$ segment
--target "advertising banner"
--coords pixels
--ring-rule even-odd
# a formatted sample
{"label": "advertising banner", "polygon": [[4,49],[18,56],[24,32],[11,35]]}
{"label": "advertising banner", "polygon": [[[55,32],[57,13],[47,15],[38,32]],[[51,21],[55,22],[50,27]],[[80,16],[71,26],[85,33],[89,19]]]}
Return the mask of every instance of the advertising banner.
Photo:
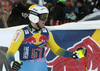
{"label": "advertising banner", "polygon": [[[58,56],[57,56],[50,50],[48,46],[46,48],[46,56],[48,71],[100,71],[100,21],[88,21],[86,22],[81,22],[66,24],[58,26],[59,25],[55,26],[46,26],[51,32],[55,40],[55,41],[60,47],[65,49],[71,52],[74,52],[77,48],[82,47],[86,48],[87,50],[87,56],[84,58],[78,59],[66,58]],[[21,25],[23,26],[19,26],[8,28],[4,28],[2,29],[1,27],[0,32],[0,46],[5,47],[3,48],[7,47],[9,49],[10,44],[12,40],[13,36],[17,29],[19,29],[26,26],[27,25]],[[9,69],[9,63],[7,67],[7,65],[4,61],[2,62],[1,60],[0,68],[2,68],[2,71],[10,71],[6,69]],[[0,50],[0,56],[1,54],[5,56],[5,52],[6,53],[7,49],[7,48],[6,48],[6,51],[3,51],[5,50]],[[20,59],[18,57],[19,53],[18,51],[15,55],[15,59],[18,60]],[[1,59],[3,58],[1,57],[0,57]],[[6,58],[4,57],[3,57],[4,59]],[[55,46],[54,47],[55,49]],[[7,60],[6,61],[7,63]]]}
{"label": "advertising banner", "polygon": [[[95,29],[93,30],[60,30],[52,31],[54,38],[57,44],[61,47],[68,50],[69,51],[74,52],[76,50],[78,49],[76,48],[83,47],[87,48],[87,56],[85,58],[86,64],[88,71],[98,71],[100,70],[99,66],[100,68],[99,64],[100,66],[100,45],[99,47],[100,43],[100,29],[95,30]],[[49,69],[49,71],[86,71],[84,59],[83,58],[79,59],[66,58],[57,56],[54,55],[56,54],[53,54],[48,48],[47,53],[47,62]]]}

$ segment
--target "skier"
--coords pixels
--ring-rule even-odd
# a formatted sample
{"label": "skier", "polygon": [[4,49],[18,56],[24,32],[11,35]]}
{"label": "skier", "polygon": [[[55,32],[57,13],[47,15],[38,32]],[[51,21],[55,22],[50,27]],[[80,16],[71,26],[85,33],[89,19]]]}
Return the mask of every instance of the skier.
{"label": "skier", "polygon": [[[49,47],[56,55],[64,57],[72,58],[76,59],[77,58],[81,58],[85,56],[86,56],[86,49],[82,47],[82,48],[74,52],[70,52],[62,48],[59,47],[61,46],[58,46],[54,40],[52,35],[50,31],[45,27],[44,27],[48,17],[49,12],[47,8],[43,6],[39,5],[33,5],[29,7],[29,16],[28,16],[30,21],[29,25],[21,29],[17,30],[14,36],[11,44],[8,51],[7,52],[6,56],[8,60],[11,65],[11,67],[13,70],[26,71],[48,71],[47,68],[45,53],[45,49],[46,45],[46,43]],[[14,54],[15,54],[18,49],[20,54],[19,58],[20,56],[20,61],[16,61],[14,58]],[[23,62],[23,66],[22,64]]]}

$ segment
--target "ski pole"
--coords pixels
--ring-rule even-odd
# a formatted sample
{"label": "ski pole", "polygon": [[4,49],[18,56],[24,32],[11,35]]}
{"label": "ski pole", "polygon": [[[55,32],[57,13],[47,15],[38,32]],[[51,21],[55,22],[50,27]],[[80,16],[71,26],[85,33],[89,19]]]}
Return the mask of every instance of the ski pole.
{"label": "ski pole", "polygon": [[87,66],[85,59],[85,57],[83,57],[85,65],[85,67],[86,71],[88,71]]}

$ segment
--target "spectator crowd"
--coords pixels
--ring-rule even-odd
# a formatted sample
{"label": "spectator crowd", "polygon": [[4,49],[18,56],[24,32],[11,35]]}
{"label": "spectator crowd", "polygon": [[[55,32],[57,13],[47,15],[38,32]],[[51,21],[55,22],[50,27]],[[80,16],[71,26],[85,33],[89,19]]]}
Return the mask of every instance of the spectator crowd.
{"label": "spectator crowd", "polygon": [[[49,14],[47,22],[46,21],[46,26],[60,25],[66,23],[72,22],[76,22],[82,19],[87,15],[91,13],[98,12],[100,11],[100,2],[97,2],[96,6],[91,9],[91,11],[89,11],[84,3],[84,0],[75,0],[73,1],[69,0],[65,1],[67,0],[62,1],[64,0],[44,0],[45,2],[43,5],[47,7],[49,11]],[[6,21],[7,27],[10,27],[20,25],[27,24],[29,23],[28,14],[28,9],[30,5],[34,4],[38,4],[40,2],[37,0],[25,0],[25,2],[18,1],[12,2],[12,9]],[[1,14],[0,16],[0,28],[5,27],[3,24],[4,22],[2,20]],[[0,8],[0,14],[2,13],[2,8]]]}

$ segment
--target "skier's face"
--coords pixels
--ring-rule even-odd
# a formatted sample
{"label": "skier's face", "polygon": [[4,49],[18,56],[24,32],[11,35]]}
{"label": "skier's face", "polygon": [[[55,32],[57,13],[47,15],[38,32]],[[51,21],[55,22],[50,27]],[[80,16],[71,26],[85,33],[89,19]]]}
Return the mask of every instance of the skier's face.
{"label": "skier's face", "polygon": [[42,20],[40,19],[38,23],[41,28],[43,28],[44,27],[47,20],[48,19]]}

